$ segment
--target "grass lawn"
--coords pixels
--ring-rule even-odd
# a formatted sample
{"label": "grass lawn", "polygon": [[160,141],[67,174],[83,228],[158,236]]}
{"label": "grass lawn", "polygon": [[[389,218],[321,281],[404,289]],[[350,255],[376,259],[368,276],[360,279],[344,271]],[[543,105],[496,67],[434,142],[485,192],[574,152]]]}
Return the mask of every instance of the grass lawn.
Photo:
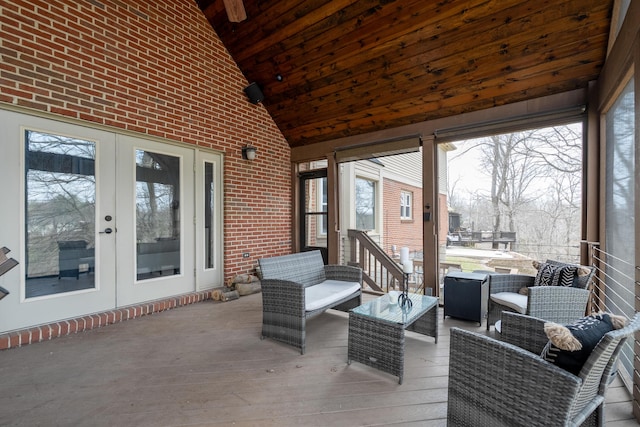
{"label": "grass lawn", "polygon": [[471,272],[475,270],[486,270],[490,269],[486,265],[484,260],[470,257],[452,256],[447,256],[445,261],[452,263],[459,263],[462,267],[462,271],[467,272]]}

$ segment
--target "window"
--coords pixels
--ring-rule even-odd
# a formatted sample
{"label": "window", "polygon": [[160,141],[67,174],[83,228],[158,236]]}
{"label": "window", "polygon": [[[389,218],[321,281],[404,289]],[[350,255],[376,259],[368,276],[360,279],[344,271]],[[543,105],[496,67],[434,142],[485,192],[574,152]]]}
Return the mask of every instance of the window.
{"label": "window", "polygon": [[355,199],[356,221],[356,228],[360,230],[375,230],[375,219],[376,183],[373,181],[361,178],[355,178]]}
{"label": "window", "polygon": [[[328,191],[327,187],[328,183],[326,176],[320,179],[321,181],[321,185],[319,185],[319,199],[318,203],[321,212],[326,213],[328,212]],[[326,236],[327,232],[327,228],[328,218],[326,214],[319,216],[320,225],[319,223],[318,228],[318,232],[320,236]]]}
{"label": "window", "polygon": [[412,219],[412,192],[403,191],[401,192],[400,209],[400,215],[401,219],[406,220]]}

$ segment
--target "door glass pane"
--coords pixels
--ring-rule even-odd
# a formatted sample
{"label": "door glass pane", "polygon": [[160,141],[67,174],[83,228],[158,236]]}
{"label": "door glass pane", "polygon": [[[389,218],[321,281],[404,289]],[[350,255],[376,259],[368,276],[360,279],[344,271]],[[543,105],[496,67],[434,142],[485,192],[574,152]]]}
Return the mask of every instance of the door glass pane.
{"label": "door glass pane", "polygon": [[25,131],[25,192],[26,298],[94,288],[95,205],[96,195],[95,163],[96,147],[94,142],[63,136],[31,131]]}
{"label": "door glass pane", "polygon": [[214,164],[209,162],[205,162],[204,181],[204,221],[205,249],[204,253],[205,259],[205,268],[215,268],[215,228],[215,201]]}
{"label": "door glass pane", "polygon": [[327,180],[326,176],[317,178],[309,178],[304,180],[305,208],[305,228],[305,240],[304,245],[309,248],[318,247],[327,247],[327,221],[328,209]]}
{"label": "door glass pane", "polygon": [[181,225],[180,220],[180,161],[179,157],[142,150],[136,150],[136,202],[137,280],[143,280],[180,274]]}

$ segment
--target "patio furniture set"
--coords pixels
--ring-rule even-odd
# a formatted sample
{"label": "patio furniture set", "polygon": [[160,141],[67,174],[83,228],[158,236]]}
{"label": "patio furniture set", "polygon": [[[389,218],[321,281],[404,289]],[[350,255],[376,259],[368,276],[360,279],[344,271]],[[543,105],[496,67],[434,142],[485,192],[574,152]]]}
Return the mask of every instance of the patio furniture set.
{"label": "patio furniture set", "polygon": [[263,314],[262,338],[272,338],[300,348],[302,355],[305,351],[306,320],[318,315],[331,308],[349,312],[348,363],[354,360],[398,376],[401,384],[403,379],[405,330],[415,331],[435,338],[437,343],[438,299],[410,293],[413,307],[409,310],[401,308],[396,301],[392,301],[386,295],[364,304],[361,303],[362,272],[358,267],[335,265],[325,266],[318,250],[258,260],[262,276]]}
{"label": "patio furniture set", "polygon": [[[617,361],[625,340],[640,330],[640,313],[624,326],[619,319],[615,328],[610,315],[584,317],[590,291],[588,287],[595,272],[593,268],[548,261],[540,266],[537,277],[509,274],[488,274],[479,284],[480,311],[487,310],[487,331],[492,323],[500,322],[501,329],[496,338],[452,327],[451,338],[447,419],[450,426],[517,426],[582,425],[604,425],[604,394],[617,370]],[[356,361],[396,376],[403,382],[404,366],[405,330],[414,331],[438,339],[438,298],[410,293],[412,305],[402,306],[387,295],[361,303],[362,271],[356,267],[324,264],[319,250],[258,260],[262,276],[263,316],[262,338],[272,338],[297,347],[305,353],[306,320],[331,308],[349,312],[348,363]],[[580,351],[563,348],[547,330],[546,326],[556,326],[585,348]],[[581,358],[576,368],[562,365],[579,354]],[[585,328],[592,342],[580,335]],[[445,316],[458,314],[445,309]]]}

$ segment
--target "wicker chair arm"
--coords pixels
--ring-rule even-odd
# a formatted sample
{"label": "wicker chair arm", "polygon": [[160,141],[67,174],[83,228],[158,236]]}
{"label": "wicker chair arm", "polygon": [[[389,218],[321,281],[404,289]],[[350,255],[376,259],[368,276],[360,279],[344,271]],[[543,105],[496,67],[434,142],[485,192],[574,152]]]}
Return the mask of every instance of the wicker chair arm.
{"label": "wicker chair arm", "polygon": [[545,320],[535,317],[504,311],[501,316],[501,333],[499,336],[500,340],[511,344],[531,352],[540,356],[544,347],[549,341],[544,331],[544,326]]}
{"label": "wicker chair arm", "polygon": [[448,421],[450,425],[533,426],[565,425],[569,420],[570,409],[581,384],[581,380],[564,370],[545,361],[537,355],[512,345],[486,336],[456,328],[451,328],[448,409]]}
{"label": "wicker chair arm", "polygon": [[583,289],[571,287],[555,286],[538,286],[529,289],[528,304],[527,314],[549,321],[563,324],[572,322],[584,316],[586,311],[590,291]]}
{"label": "wicker chair arm", "polygon": [[362,283],[362,271],[360,267],[351,266],[343,265],[325,265],[324,267],[326,279],[333,280],[339,280],[351,282],[355,282]]}
{"label": "wicker chair arm", "polygon": [[305,288],[302,284],[286,280],[272,279],[263,279],[261,282],[263,306],[264,311],[283,314],[289,314],[304,317],[305,311]]}
{"label": "wicker chair arm", "polygon": [[489,294],[492,294],[500,292],[518,292],[523,287],[529,287],[533,285],[535,277],[527,275],[513,274],[493,274],[489,276]]}

